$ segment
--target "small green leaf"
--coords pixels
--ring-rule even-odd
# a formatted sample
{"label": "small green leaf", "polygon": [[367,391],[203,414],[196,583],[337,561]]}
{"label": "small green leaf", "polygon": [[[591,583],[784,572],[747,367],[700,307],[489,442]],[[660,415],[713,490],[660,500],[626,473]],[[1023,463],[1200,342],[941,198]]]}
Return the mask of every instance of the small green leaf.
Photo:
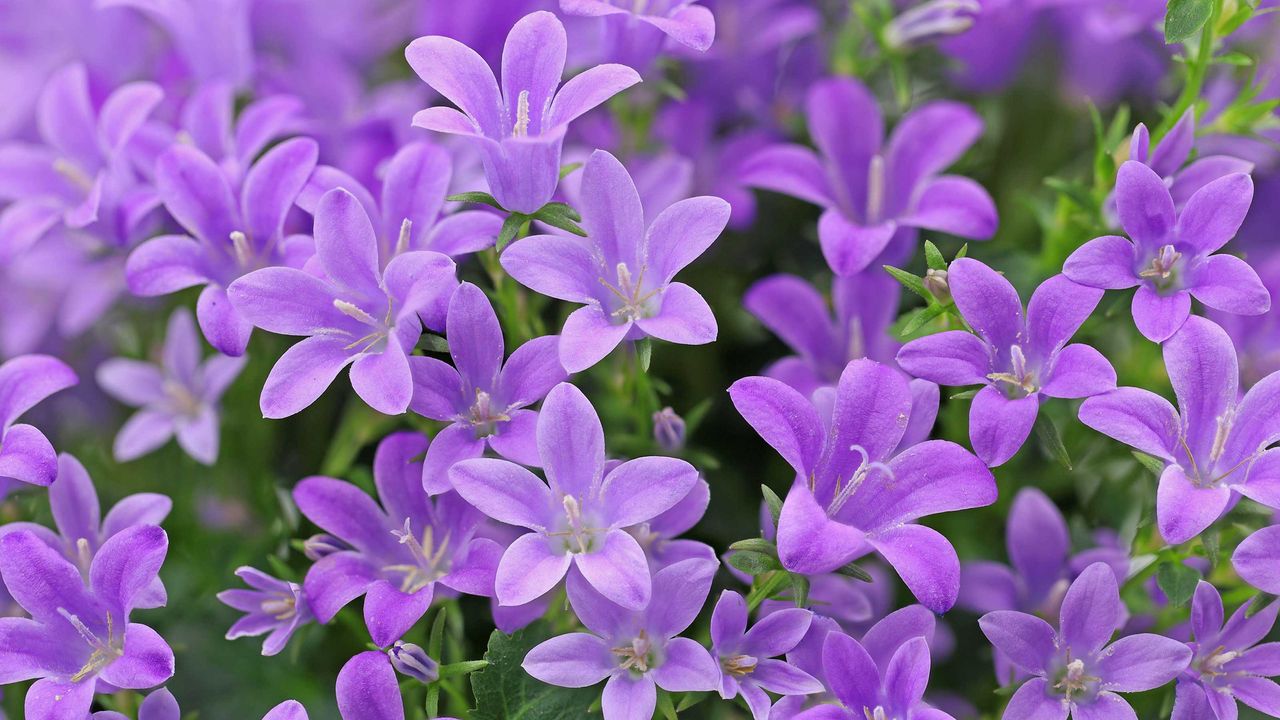
{"label": "small green leaf", "polygon": [[942,254],[933,242],[925,239],[924,244],[925,257],[927,265],[930,269],[939,270],[945,270],[947,267],[947,262]]}
{"label": "small green leaf", "polygon": [[441,336],[430,333],[424,333],[420,339],[417,346],[426,352],[435,353],[449,353],[449,347],[447,339]]}
{"label": "small green leaf", "polygon": [[809,581],[805,576],[791,572],[790,576],[793,599],[796,606],[800,608],[806,607],[808,603],[810,585]]}
{"label": "small green leaf", "polygon": [[1162,475],[1165,467],[1165,462],[1153,456],[1133,450],[1132,454],[1139,463],[1158,478]]}
{"label": "small green leaf", "polygon": [[1200,535],[1201,544],[1210,563],[1210,568],[1216,567],[1219,559],[1220,551],[1220,534],[1217,528],[1210,528]]}
{"label": "small green leaf", "polygon": [[736,551],[727,556],[727,560],[732,566],[749,575],[754,576],[780,569],[781,566],[777,559],[763,553],[748,551]]}
{"label": "small green leaf", "polygon": [[447,664],[439,666],[439,673],[440,677],[446,677],[458,675],[465,675],[482,670],[488,666],[489,662],[485,660],[474,660]]}
{"label": "small green leaf", "polygon": [[636,342],[636,350],[638,363],[642,373],[647,373],[650,367],[652,355],[653,343],[649,337],[645,337]]}
{"label": "small green leaf", "polygon": [[1048,415],[1042,412],[1036,419],[1035,426],[1038,436],[1048,453],[1068,470],[1072,470],[1072,463],[1057,426]]}
{"label": "small green leaf", "polygon": [[957,400],[960,399],[971,399],[976,396],[979,389],[970,389],[955,393],[949,396],[949,399]]}
{"label": "small green leaf", "polygon": [[961,246],[959,251],[955,254],[954,259],[958,259],[963,258],[967,256],[967,251],[968,247],[967,243]]}
{"label": "small green leaf", "polygon": [[910,318],[900,331],[899,336],[904,339],[910,336],[930,322],[946,312],[947,306],[935,304],[920,309],[912,314]]}
{"label": "small green leaf", "polygon": [[769,511],[775,529],[779,521],[782,505],[782,501],[778,495],[770,488],[766,485],[761,485],[761,491],[764,499]]}
{"label": "small green leaf", "polygon": [[1185,40],[1199,31],[1210,18],[1212,12],[1213,0],[1169,0],[1164,25],[1165,38],[1166,44],[1175,44]]}
{"label": "small green leaf", "polygon": [[559,172],[559,179],[563,179],[583,166],[583,162],[572,162],[574,163],[569,163],[562,166]]}
{"label": "small green leaf", "polygon": [[533,215],[540,220],[548,216],[553,217],[557,216],[564,217],[574,221],[581,221],[582,217],[573,207],[565,203],[559,202],[548,202]]}
{"label": "small green leaf", "polygon": [[1179,607],[1185,604],[1191,597],[1200,578],[1199,572],[1179,561],[1164,561],[1157,567],[1156,576],[1158,585],[1173,606]]}
{"label": "small green leaf", "polygon": [[677,713],[670,694],[666,691],[659,691],[658,696],[657,708],[662,717],[666,720],[677,720]]}
{"label": "small green leaf", "polygon": [[506,211],[491,194],[483,192],[473,192],[460,193],[449,196],[445,199],[451,202],[456,202],[487,205],[503,211]]}
{"label": "small green leaf", "polygon": [[511,213],[506,219],[501,227],[500,232],[496,241],[496,248],[500,253],[511,242],[515,239],[520,232],[522,227],[529,221],[529,217],[519,213]]}
{"label": "small green leaf", "polygon": [[686,692],[682,697],[676,708],[678,713],[693,707],[712,695],[707,692]]}
{"label": "small green leaf", "polygon": [[838,574],[865,582],[873,582],[873,578],[870,574],[855,563],[850,562],[834,571]]}
{"label": "small green leaf", "polygon": [[1247,618],[1251,617],[1266,608],[1276,600],[1276,596],[1268,593],[1264,593],[1260,592],[1254,597],[1245,614]]}
{"label": "small green leaf", "polygon": [[567,206],[562,206],[565,210],[554,209],[548,210],[554,205],[563,205],[555,203],[546,205],[531,217],[552,226],[569,232],[582,237],[586,237],[588,233],[576,223],[581,219],[578,213]]}
{"label": "small green leaf", "polygon": [[1254,58],[1242,52],[1235,51],[1213,57],[1213,64],[1228,65],[1242,67],[1252,66],[1255,62]]}
{"label": "small green leaf", "polygon": [[735,542],[728,547],[732,551],[744,551],[761,553],[777,558],[776,546],[773,542],[762,538],[750,538]]}
{"label": "small green leaf", "polygon": [[1231,35],[1253,16],[1257,10],[1247,2],[1242,4],[1234,13],[1219,23],[1218,36],[1223,37]]}
{"label": "small green leaf", "polygon": [[883,265],[885,270],[905,287],[923,298],[927,301],[931,301],[932,297],[924,286],[921,278],[906,271],[889,265]]}

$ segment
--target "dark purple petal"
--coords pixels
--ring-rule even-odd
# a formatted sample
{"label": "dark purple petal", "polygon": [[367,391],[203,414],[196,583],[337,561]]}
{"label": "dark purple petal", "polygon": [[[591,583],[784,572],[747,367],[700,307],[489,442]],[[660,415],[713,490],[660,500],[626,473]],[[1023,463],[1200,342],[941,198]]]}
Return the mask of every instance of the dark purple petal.
{"label": "dark purple petal", "polygon": [[212,247],[229,247],[231,232],[244,230],[240,215],[239,205],[224,174],[212,160],[194,148],[177,143],[159,159],[156,169],[156,186],[169,213],[189,232]]}
{"label": "dark purple petal", "polygon": [[867,481],[838,516],[869,532],[885,528],[932,514],[985,506],[995,501],[997,490],[994,478],[984,462],[959,445],[948,441],[932,440],[911,447],[887,462],[893,476],[879,481]]}
{"label": "dark purple petal", "polygon": [[317,526],[363,552],[384,557],[395,556],[399,546],[397,538],[391,533],[400,523],[387,517],[371,498],[355,485],[335,478],[314,476],[303,479],[294,489],[293,498],[301,513]]}
{"label": "dark purple petal", "polygon": [[378,579],[376,568],[361,555],[350,551],[341,551],[324,557],[313,565],[307,573],[303,585],[306,598],[318,621],[322,623],[329,623],[343,607],[366,592],[369,586]]}
{"label": "dark purple petal", "polygon": [[439,359],[425,356],[413,356],[408,359],[414,387],[413,398],[409,407],[415,412],[433,420],[450,420],[467,409],[469,398],[464,397],[462,380],[457,371],[450,365]]}
{"label": "dark purple petal", "polygon": [[423,617],[432,602],[434,585],[429,585],[411,594],[403,592],[384,580],[377,580],[368,587],[364,601],[363,614],[371,639],[376,646],[385,647],[399,639]]}
{"label": "dark purple petal", "polygon": [[128,257],[125,268],[127,283],[130,291],[136,295],[147,297],[167,294],[190,287],[210,282],[209,274],[205,267],[205,247],[190,237],[178,235],[165,235],[148,240],[137,247]]}
{"label": "dark purple petal", "polygon": [[1070,550],[1070,539],[1066,522],[1059,510],[1045,494],[1036,488],[1024,488],[1017,493],[1009,510],[1006,543],[1011,563],[1025,582],[1029,596],[1033,598],[1044,597],[1063,576]]}
{"label": "dark purple petal", "polygon": [[174,674],[175,663],[173,651],[162,637],[153,629],[137,623],[128,623],[123,640],[124,654],[103,669],[99,675],[102,680],[117,687],[129,689],[141,689],[154,687],[168,681]]}
{"label": "dark purple petal", "polygon": [[244,354],[253,326],[235,310],[225,291],[221,286],[210,284],[205,287],[197,301],[197,319],[203,333],[210,344],[220,352],[226,355],[237,357]]}
{"label": "dark purple petal", "polygon": [[948,273],[949,286],[956,305],[968,323],[992,345],[1001,349],[1009,347],[1017,342],[1023,330],[1023,320],[1021,302],[1016,292],[1007,279],[982,263],[968,258],[962,258],[951,263]]}
{"label": "dark purple petal", "polygon": [[881,681],[875,662],[863,647],[854,639],[840,632],[833,632],[826,636],[822,652],[822,663],[832,692],[846,708],[876,707],[880,702]]}

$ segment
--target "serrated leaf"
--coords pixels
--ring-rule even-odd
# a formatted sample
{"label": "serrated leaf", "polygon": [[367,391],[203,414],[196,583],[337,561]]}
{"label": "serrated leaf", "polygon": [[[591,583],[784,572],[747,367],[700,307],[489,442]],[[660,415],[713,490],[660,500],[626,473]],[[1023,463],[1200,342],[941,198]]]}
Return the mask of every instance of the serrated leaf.
{"label": "serrated leaf", "polygon": [[939,304],[935,304],[920,309],[913,313],[908,321],[900,330],[899,335],[902,338],[906,338],[912,335],[926,324],[940,316],[946,312],[947,306]]}
{"label": "serrated leaf", "polygon": [[1185,40],[1199,31],[1210,18],[1212,12],[1213,0],[1169,0],[1164,25],[1165,40],[1166,44],[1175,44]]}
{"label": "serrated leaf", "polygon": [[839,568],[835,571],[837,574],[856,579],[863,582],[873,582],[873,578],[870,574],[855,563],[851,562]]}
{"label": "serrated leaf", "polygon": [[931,269],[938,270],[945,270],[947,266],[946,260],[935,244],[928,240],[924,240],[924,249],[927,266]]}
{"label": "serrated leaf", "polygon": [[1134,458],[1145,468],[1158,478],[1162,475],[1165,467],[1165,461],[1150,455],[1136,451],[1131,451]]}
{"label": "serrated leaf", "polygon": [[728,555],[727,560],[729,564],[746,574],[753,576],[780,569],[781,565],[777,559],[766,554],[752,551],[736,551]]}
{"label": "serrated leaf", "polygon": [[923,298],[927,301],[931,301],[932,297],[924,286],[921,278],[901,269],[888,265],[883,265],[885,270],[905,287]]}
{"label": "serrated leaf", "polygon": [[1035,430],[1047,453],[1068,470],[1072,470],[1072,462],[1056,425],[1048,415],[1042,412],[1037,417],[1035,424]]}
{"label": "serrated leaf", "polygon": [[488,205],[497,209],[506,211],[490,193],[472,191],[460,193],[448,196],[446,200],[452,202],[456,202]]}
{"label": "serrated leaf", "polygon": [[761,491],[772,520],[775,530],[779,521],[782,505],[782,500],[772,489],[765,485],[761,485]]}
{"label": "serrated leaf", "polygon": [[476,700],[476,707],[469,716],[474,720],[560,720],[564,718],[586,718],[594,701],[600,696],[600,690],[593,688],[565,688],[545,684],[529,676],[520,665],[529,651],[549,635],[545,624],[540,622],[509,636],[495,630],[491,635],[484,658],[490,666],[469,675]]}
{"label": "serrated leaf", "polygon": [[1178,561],[1166,561],[1157,566],[1156,577],[1158,585],[1173,606],[1179,607],[1185,604],[1191,597],[1200,578],[1199,571]]}

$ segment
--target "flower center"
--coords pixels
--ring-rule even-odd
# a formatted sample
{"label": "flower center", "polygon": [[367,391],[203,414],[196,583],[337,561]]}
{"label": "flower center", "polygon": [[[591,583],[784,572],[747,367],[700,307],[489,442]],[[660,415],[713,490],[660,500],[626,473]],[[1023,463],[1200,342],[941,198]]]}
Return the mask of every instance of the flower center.
{"label": "flower center", "polygon": [[887,464],[877,461],[870,461],[869,455],[865,449],[859,445],[855,444],[849,448],[860,455],[861,460],[859,465],[847,482],[842,484],[838,477],[833,498],[828,507],[827,514],[831,516],[835,515],[851,497],[855,495],[858,489],[872,472],[877,470],[888,476],[892,480],[894,476],[892,470]]}
{"label": "flower center", "polygon": [[758,664],[758,659],[752,656],[741,654],[722,657],[721,664],[724,671],[732,675],[741,677],[751,674],[756,668]]}
{"label": "flower center", "polygon": [[657,288],[646,293],[642,292],[645,268],[642,267],[638,277],[633,278],[629,269],[625,263],[618,263],[616,267],[617,277],[617,285],[612,284],[603,278],[598,279],[621,303],[620,307],[613,311],[611,315],[625,322],[631,322],[648,315],[647,302],[659,292]]}
{"label": "flower center", "polygon": [[580,501],[572,495],[563,495],[562,502],[566,523],[563,529],[548,533],[548,537],[554,537],[563,540],[563,551],[575,553],[588,553],[595,549],[595,539],[600,530],[592,526],[585,516]]}
{"label": "flower center", "polygon": [[63,158],[56,158],[53,163],[54,170],[80,189],[87,192],[91,190],[94,183],[93,178],[88,175],[84,170],[74,163]]}
{"label": "flower center", "polygon": [[296,614],[296,599],[292,596],[287,596],[280,594],[263,601],[261,604],[262,611],[278,620],[283,621],[290,619]]}
{"label": "flower center", "polygon": [[1035,373],[1029,370],[1026,357],[1020,345],[1015,345],[1010,346],[1010,370],[1006,372],[991,373],[987,376],[989,380],[1007,384],[1006,394],[1013,398],[1028,396],[1037,391],[1038,387],[1035,377]]}
{"label": "flower center", "polygon": [[167,378],[163,384],[165,394],[178,413],[192,419],[199,415],[202,407],[201,400],[183,384],[175,380]]}
{"label": "flower center", "polygon": [[392,304],[388,302],[387,314],[381,323],[364,310],[355,304],[345,300],[334,298],[333,303],[334,307],[344,314],[371,328],[370,332],[347,345],[344,349],[349,350],[357,349],[357,353],[364,353],[374,349],[380,343],[388,338],[391,332],[392,316]]}
{"label": "flower center", "polygon": [[866,720],[888,720],[887,711],[881,706],[877,705],[874,709],[864,706],[863,710]]}
{"label": "flower center", "polygon": [[1172,277],[1182,256],[1172,245],[1164,245],[1150,262],[1149,266],[1138,273],[1140,277],[1151,280],[1160,289],[1168,289],[1172,284]]}
{"label": "flower center", "polygon": [[1063,695],[1068,702],[1072,701],[1073,697],[1085,694],[1090,691],[1091,687],[1101,679],[1087,674],[1084,662],[1078,658],[1070,661],[1058,673],[1052,686],[1053,689]]}
{"label": "flower center", "polygon": [[529,90],[523,90],[518,94],[517,107],[517,117],[512,131],[513,137],[523,137],[527,136],[530,122]]}
{"label": "flower center", "polygon": [[1239,657],[1240,653],[1236,651],[1226,651],[1223,646],[1218,646],[1207,656],[1194,662],[1193,667],[1203,676],[1211,678],[1219,677],[1227,674],[1222,666]]}
{"label": "flower center", "polygon": [[469,414],[466,419],[473,427],[477,439],[493,435],[496,429],[496,423],[511,420],[510,416],[494,407],[492,396],[480,389],[475,389],[476,398],[469,410]]}
{"label": "flower center", "polygon": [[83,667],[69,678],[72,683],[77,683],[86,678],[96,674],[124,654],[124,636],[116,637],[114,633],[113,617],[109,611],[106,615],[107,637],[104,641],[88,628],[79,618],[62,607],[58,607],[57,612],[73,626],[93,651]]}
{"label": "flower center", "polygon": [[631,640],[630,644],[613,648],[612,653],[619,658],[619,668],[629,670],[636,674],[643,674],[657,665],[658,660],[654,654],[654,647],[645,630],[641,630],[637,636]]}
{"label": "flower center", "polygon": [[429,525],[425,527],[420,541],[412,532],[410,518],[405,518],[403,530],[392,530],[391,533],[397,537],[400,543],[408,548],[413,560],[412,564],[397,564],[384,566],[383,572],[402,574],[400,591],[407,594],[413,594],[435,582],[449,572],[449,563],[445,556],[448,550],[450,537],[446,535],[437,548],[434,541],[433,528]]}

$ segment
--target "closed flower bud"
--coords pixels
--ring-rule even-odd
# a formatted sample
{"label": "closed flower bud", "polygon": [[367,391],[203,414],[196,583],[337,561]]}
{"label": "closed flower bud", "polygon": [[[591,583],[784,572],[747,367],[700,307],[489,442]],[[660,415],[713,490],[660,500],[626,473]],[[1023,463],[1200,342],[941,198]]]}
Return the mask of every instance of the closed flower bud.
{"label": "closed flower bud", "polygon": [[425,684],[433,683],[439,678],[438,663],[428,656],[427,652],[421,647],[415,644],[397,641],[386,651],[392,666],[401,674],[415,679]]}
{"label": "closed flower bud", "polygon": [[345,543],[327,534],[322,533],[311,536],[304,542],[304,553],[307,558],[314,562],[334,553],[345,550],[350,549]]}
{"label": "closed flower bud", "polygon": [[923,284],[926,289],[932,296],[940,302],[945,304],[951,301],[951,297],[946,270],[941,270],[929,269],[926,274],[923,280]]}
{"label": "closed flower bud", "polygon": [[668,452],[678,451],[684,447],[686,425],[684,420],[670,407],[665,407],[660,411],[653,414],[654,438],[659,447]]}

